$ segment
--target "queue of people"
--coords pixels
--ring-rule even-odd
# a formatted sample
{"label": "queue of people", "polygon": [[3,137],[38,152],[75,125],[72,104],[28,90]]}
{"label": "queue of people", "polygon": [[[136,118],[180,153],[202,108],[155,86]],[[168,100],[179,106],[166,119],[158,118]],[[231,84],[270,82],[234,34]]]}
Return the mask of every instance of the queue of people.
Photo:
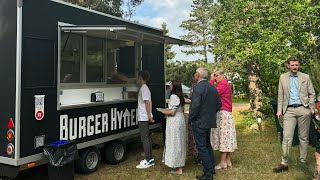
{"label": "queue of people", "polygon": [[[232,168],[231,154],[238,148],[237,145],[235,124],[232,115],[232,90],[222,70],[215,69],[211,76],[210,81],[207,80],[209,71],[202,67],[197,69],[193,76],[194,84],[192,87],[190,99],[184,99],[180,81],[172,81],[170,85],[170,98],[167,109],[156,109],[160,112],[166,115],[165,144],[163,155],[163,163],[174,170],[170,173],[178,174],[182,174],[186,161],[187,150],[186,139],[186,123],[184,115],[184,104],[190,104],[188,121],[188,139],[189,153],[196,162],[202,164],[203,168],[203,174],[195,177],[200,180],[211,180],[218,170],[228,169]],[[307,151],[307,147],[309,143],[309,136],[311,115],[315,113],[315,92],[311,81],[308,75],[303,73],[299,72],[300,64],[300,60],[295,57],[290,57],[287,62],[288,72],[280,76],[278,90],[278,106],[277,117],[283,129],[283,136],[282,147],[283,153],[280,164],[272,170],[277,173],[287,171],[289,166],[289,151],[292,144],[294,129],[298,125],[299,138],[300,144],[300,164],[306,164]],[[138,81],[141,86],[139,93],[138,104],[139,126],[141,137],[146,155],[145,159],[141,161],[137,168],[148,168],[155,164],[152,154],[151,145],[147,126],[153,120],[151,111],[152,107],[150,91],[145,84],[149,77],[142,72],[138,73]],[[319,135],[317,149],[315,156],[317,161],[314,179],[320,179],[320,133]],[[220,159],[219,164],[215,165],[213,150],[218,150],[220,153]],[[317,130],[320,132],[320,125]]]}
{"label": "queue of people", "polygon": [[[213,179],[217,167],[222,166],[220,162],[216,167],[214,163],[213,149],[211,135],[212,128],[220,129],[220,123],[217,124],[216,120],[223,121],[218,114],[223,106],[229,107],[229,105],[223,105],[221,101],[220,94],[215,86],[209,83],[207,79],[209,72],[204,68],[198,68],[194,74],[194,84],[191,91],[191,99],[185,98],[182,91],[182,84],[178,81],[171,81],[169,85],[170,95],[167,108],[157,108],[158,111],[166,115],[165,142],[162,161],[167,167],[174,169],[169,173],[179,174],[183,174],[183,167],[185,166],[187,153],[186,122],[188,122],[188,126],[189,152],[196,162],[203,165],[203,174],[196,177],[201,180]],[[151,93],[146,83],[151,75],[146,71],[139,71],[137,78],[137,82],[140,87],[138,98],[138,117],[140,133],[145,155],[145,158],[136,167],[143,169],[156,165],[152,153],[150,134],[148,130],[148,124],[153,122]],[[185,120],[184,111],[184,104],[190,104],[188,121]],[[229,155],[226,155],[229,167],[231,162]],[[232,141],[235,141],[235,128],[233,128],[234,135]],[[221,135],[219,133],[214,136],[219,139]],[[236,141],[232,148],[236,150]],[[221,137],[225,139],[226,137]]]}

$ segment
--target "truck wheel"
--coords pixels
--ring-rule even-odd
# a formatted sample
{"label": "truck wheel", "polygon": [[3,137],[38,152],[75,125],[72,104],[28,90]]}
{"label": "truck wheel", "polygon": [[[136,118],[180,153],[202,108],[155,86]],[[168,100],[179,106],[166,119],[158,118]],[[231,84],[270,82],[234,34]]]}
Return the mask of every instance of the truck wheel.
{"label": "truck wheel", "polygon": [[79,159],[75,162],[75,169],[76,171],[81,173],[88,174],[96,171],[99,165],[101,160],[101,156],[99,150],[95,147],[91,147],[80,151]]}
{"label": "truck wheel", "polygon": [[110,164],[112,164],[114,165],[119,163],[124,160],[126,151],[125,145],[120,141],[115,141],[106,145],[104,149],[104,153],[105,161]]}

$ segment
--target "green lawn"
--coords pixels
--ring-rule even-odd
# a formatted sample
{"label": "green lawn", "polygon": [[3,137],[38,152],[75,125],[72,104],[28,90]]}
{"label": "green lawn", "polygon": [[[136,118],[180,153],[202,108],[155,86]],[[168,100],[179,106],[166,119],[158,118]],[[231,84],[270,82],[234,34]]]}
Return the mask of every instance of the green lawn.
{"label": "green lawn", "polygon": [[[273,119],[263,119],[263,129],[259,132],[253,128],[249,128],[244,125],[242,121],[243,117],[240,112],[249,108],[247,105],[236,105],[234,109],[234,118],[236,122],[238,145],[238,149],[233,156],[233,170],[228,170],[218,171],[214,179],[229,180],[257,180],[268,180],[272,179],[277,180],[282,179],[287,180],[299,180],[310,179],[313,172],[315,162],[314,157],[314,148],[309,146],[308,167],[302,167],[298,164],[299,160],[299,150],[298,146],[294,146],[291,151],[290,164],[288,172],[276,174],[272,172],[272,169],[280,163],[281,157],[281,145],[278,141],[275,124]],[[201,175],[202,171],[202,166],[193,163],[191,159],[188,159],[184,170],[184,175],[174,175],[167,173],[171,170],[161,162],[163,148],[162,143],[161,133],[155,133],[153,137],[154,142],[161,144],[161,149],[155,150],[153,151],[157,165],[151,168],[143,170],[136,169],[135,167],[143,157],[142,154],[142,145],[138,142],[134,143],[129,146],[129,152],[126,160],[120,164],[116,165],[108,165],[102,163],[98,171],[89,175],[83,175],[77,174],[75,178],[79,180],[90,179],[95,179],[99,180],[106,179],[125,180],[123,179],[134,180],[138,179],[141,180],[179,179],[183,180],[188,179],[195,179],[195,175]],[[219,157],[219,153],[215,152],[216,161]]]}

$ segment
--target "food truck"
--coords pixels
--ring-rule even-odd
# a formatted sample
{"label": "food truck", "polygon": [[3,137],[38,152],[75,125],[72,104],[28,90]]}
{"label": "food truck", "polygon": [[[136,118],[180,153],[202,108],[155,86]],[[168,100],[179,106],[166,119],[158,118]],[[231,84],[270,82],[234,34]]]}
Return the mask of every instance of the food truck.
{"label": "food truck", "polygon": [[19,171],[43,164],[48,162],[43,154],[42,145],[59,140],[71,140],[76,142],[80,157],[75,164],[79,171],[85,173],[90,173],[96,170],[101,159],[100,152],[104,154],[105,159],[112,164],[116,164],[123,160],[125,153],[125,146],[123,139],[129,138],[139,133],[137,125],[137,100],[138,88],[136,84],[136,73],[140,70],[148,70],[151,76],[148,85],[152,94],[152,104],[155,123],[150,126],[151,130],[160,126],[163,115],[156,112],[155,107],[165,107],[164,43],[183,45],[189,42],[165,36],[161,30],[113,16],[57,0],[0,0],[0,81],[1,85],[0,102],[0,177],[16,177]]}

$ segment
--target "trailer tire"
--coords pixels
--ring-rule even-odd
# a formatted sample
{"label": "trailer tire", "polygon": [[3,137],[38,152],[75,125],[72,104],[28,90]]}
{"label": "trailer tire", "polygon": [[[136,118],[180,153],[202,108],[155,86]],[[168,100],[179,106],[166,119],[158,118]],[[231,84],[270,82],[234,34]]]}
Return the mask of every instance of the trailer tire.
{"label": "trailer tire", "polygon": [[106,162],[113,165],[118,164],[124,160],[126,153],[126,148],[122,141],[115,141],[106,145],[104,149],[104,157]]}
{"label": "trailer tire", "polygon": [[0,180],[13,180],[15,178],[7,177],[0,177]]}
{"label": "trailer tire", "polygon": [[88,174],[96,171],[100,163],[101,159],[100,151],[95,147],[90,147],[81,151],[80,152],[79,158],[76,162],[75,160],[75,168],[76,172],[85,173],[83,174]]}

